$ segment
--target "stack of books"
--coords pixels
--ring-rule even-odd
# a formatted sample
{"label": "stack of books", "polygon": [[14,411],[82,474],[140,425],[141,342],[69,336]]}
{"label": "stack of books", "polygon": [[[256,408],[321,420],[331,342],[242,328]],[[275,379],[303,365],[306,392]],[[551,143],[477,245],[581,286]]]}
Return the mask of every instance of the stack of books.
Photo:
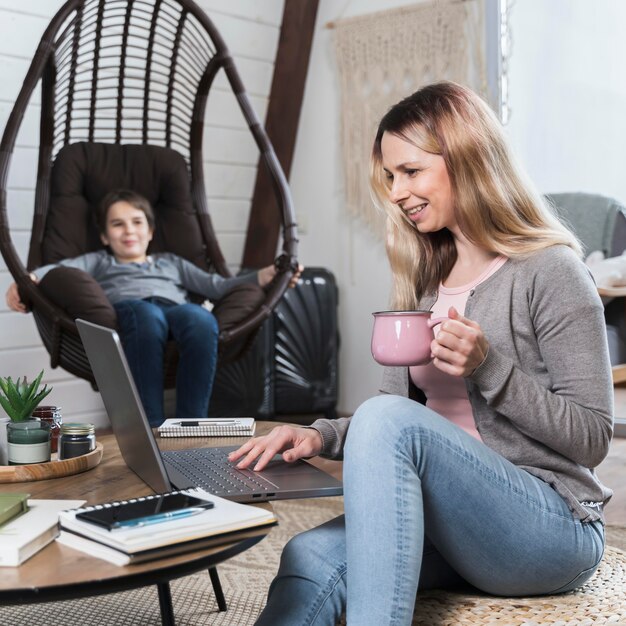
{"label": "stack of books", "polygon": [[214,506],[188,516],[175,516],[157,523],[151,523],[148,530],[144,524],[109,529],[77,517],[81,513],[93,511],[103,507],[124,505],[125,503],[111,503],[62,512],[59,517],[61,531],[57,541],[62,544],[120,566],[139,563],[203,549],[228,542],[233,532],[277,524],[277,520],[272,512],[259,507],[236,503],[216,496],[199,489],[189,489],[183,493],[210,501]]}
{"label": "stack of books", "polygon": [[14,518],[28,510],[27,500],[30,494],[0,493],[0,527]]}
{"label": "stack of books", "polygon": [[[0,566],[18,566],[55,539],[59,533],[58,526],[59,512],[65,509],[78,507],[83,504],[85,500],[44,500],[32,499],[24,500],[29,496],[25,494],[20,494],[25,497],[21,506],[21,512],[0,527]],[[28,510],[23,512],[26,501]]]}

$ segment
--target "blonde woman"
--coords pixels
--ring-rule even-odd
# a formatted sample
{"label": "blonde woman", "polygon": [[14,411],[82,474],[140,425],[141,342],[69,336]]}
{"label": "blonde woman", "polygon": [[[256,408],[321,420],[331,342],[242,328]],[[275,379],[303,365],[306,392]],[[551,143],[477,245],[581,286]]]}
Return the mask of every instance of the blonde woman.
{"label": "blonde woman", "polygon": [[418,589],[470,586],[491,594],[510,596],[556,593],[572,590],[589,579],[598,566],[604,549],[603,508],[611,494],[592,471],[606,456],[612,433],[612,389],[602,305],[580,255],[578,241],[552,214],[517,169],[495,116],[478,96],[459,85],[445,82],[425,87],[393,107],[381,120],[373,147],[371,179],[375,196],[388,215],[388,254],[394,277],[393,308],[433,310],[436,316],[447,316],[430,348],[434,359],[426,366],[386,369],[381,394],[361,405],[352,418],[316,421],[311,428],[281,427],[240,447],[231,460],[261,469],[276,452],[289,461],[314,454],[344,460],[345,515],[293,539],[286,547],[259,624],[332,625],[345,608],[349,625],[410,625]]}

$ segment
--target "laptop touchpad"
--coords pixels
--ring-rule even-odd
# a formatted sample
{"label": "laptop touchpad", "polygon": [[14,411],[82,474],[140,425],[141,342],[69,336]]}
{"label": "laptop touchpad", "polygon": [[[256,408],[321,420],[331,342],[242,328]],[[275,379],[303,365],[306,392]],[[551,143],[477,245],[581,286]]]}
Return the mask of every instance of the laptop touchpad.
{"label": "laptop touchpad", "polygon": [[298,461],[291,463],[286,462],[278,455],[260,472],[262,475],[269,474],[272,476],[285,475],[290,475],[308,473],[312,471],[316,473],[319,471],[309,464],[302,461]]}

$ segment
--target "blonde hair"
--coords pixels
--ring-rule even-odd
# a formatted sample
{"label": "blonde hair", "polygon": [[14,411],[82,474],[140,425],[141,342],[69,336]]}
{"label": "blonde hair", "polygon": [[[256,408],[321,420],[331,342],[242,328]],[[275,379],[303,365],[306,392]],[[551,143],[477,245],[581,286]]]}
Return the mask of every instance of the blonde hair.
{"label": "blonde hair", "polygon": [[383,170],[381,144],[383,133],[390,133],[426,151],[443,157],[450,180],[454,203],[455,219],[466,238],[483,249],[512,258],[520,258],[550,246],[562,244],[570,247],[582,256],[580,244],[575,235],[562,224],[518,167],[508,146],[499,122],[487,104],[469,89],[451,82],[441,82],[424,87],[392,107],[381,120],[373,146],[370,167],[370,182],[374,201],[387,215],[386,249],[394,277],[391,306],[400,309],[414,309],[425,294],[433,293],[450,272],[456,260],[456,249],[452,235],[447,229],[429,233],[420,233],[399,206],[389,200],[389,183]]}

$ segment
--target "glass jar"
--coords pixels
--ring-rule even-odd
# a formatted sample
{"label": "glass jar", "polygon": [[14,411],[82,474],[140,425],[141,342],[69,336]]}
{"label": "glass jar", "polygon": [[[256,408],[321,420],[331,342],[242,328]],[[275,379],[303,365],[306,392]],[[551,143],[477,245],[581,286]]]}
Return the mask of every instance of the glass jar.
{"label": "glass jar", "polygon": [[61,407],[57,406],[43,406],[43,405],[35,408],[32,414],[32,417],[48,423],[50,426],[50,433],[51,453],[57,452],[58,446],[58,439],[60,434],[60,430],[62,422]]}
{"label": "glass jar", "polygon": [[50,424],[36,419],[29,419],[24,421],[7,423],[7,453],[9,465],[20,465],[50,462]]}
{"label": "glass jar", "polygon": [[59,441],[58,456],[59,460],[62,460],[81,456],[94,450],[96,446],[95,433],[95,428],[93,424],[85,423],[65,423],[61,425]]}

